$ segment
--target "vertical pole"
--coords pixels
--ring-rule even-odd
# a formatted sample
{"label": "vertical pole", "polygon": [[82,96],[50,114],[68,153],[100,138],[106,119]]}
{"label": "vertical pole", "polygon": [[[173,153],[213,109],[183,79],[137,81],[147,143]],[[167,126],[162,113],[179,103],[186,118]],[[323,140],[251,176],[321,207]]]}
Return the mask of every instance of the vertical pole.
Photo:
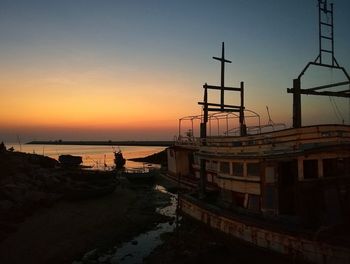
{"label": "vertical pole", "polygon": [[225,64],[225,56],[224,52],[225,54],[224,42],[222,42],[222,49],[221,66],[221,109],[224,109],[224,80]]}
{"label": "vertical pole", "polygon": [[319,0],[319,61],[322,65],[322,45],[321,30],[322,25],[321,22],[321,4],[323,3],[322,0]]}
{"label": "vertical pole", "polygon": [[[202,145],[206,145],[206,131],[208,119],[208,114],[207,95],[207,84],[205,84],[204,87],[204,113],[203,120],[200,125],[200,133],[201,143]],[[204,198],[205,196],[206,182],[206,160],[202,158],[200,158],[200,173],[199,190],[199,194],[200,198]]]}
{"label": "vertical pole", "polygon": [[299,78],[293,80],[293,128],[300,128],[302,123],[301,120],[301,92],[300,94],[301,83]]}
{"label": "vertical pole", "polygon": [[331,37],[332,41],[331,39],[332,43],[331,42],[332,50],[332,66],[334,66],[334,59],[335,61],[334,54],[334,27],[333,22],[334,24],[333,13],[333,3],[331,3]]}
{"label": "vertical pole", "polygon": [[194,139],[194,130],[193,119],[191,119],[191,141],[192,139],[193,137]]}
{"label": "vertical pole", "polygon": [[240,121],[240,134],[241,136],[245,136],[247,134],[246,129],[246,127],[244,119],[245,119],[244,116],[244,82],[241,82],[240,85],[240,104],[239,123]]}

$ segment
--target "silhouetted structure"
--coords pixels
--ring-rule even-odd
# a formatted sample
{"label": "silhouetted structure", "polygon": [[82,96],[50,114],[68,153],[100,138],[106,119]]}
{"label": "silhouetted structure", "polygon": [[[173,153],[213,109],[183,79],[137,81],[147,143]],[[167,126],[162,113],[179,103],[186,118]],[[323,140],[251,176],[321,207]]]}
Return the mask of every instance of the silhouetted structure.
{"label": "silhouetted structure", "polygon": [[123,169],[126,162],[125,158],[123,156],[122,152],[119,150],[118,152],[114,152],[115,159],[114,157],[115,168],[118,170]]}
{"label": "silhouetted structure", "polygon": [[6,151],[6,147],[3,141],[2,143],[1,141],[0,146],[0,152],[5,152]]}
{"label": "silhouetted structure", "polygon": [[[224,55],[224,43],[222,47],[222,58],[216,58],[221,61],[221,86],[204,85],[204,101],[199,103],[203,108],[203,116],[191,116],[187,119],[180,119],[179,125],[184,120],[191,120],[193,129],[193,120],[201,117],[200,138],[195,138],[191,132],[186,139],[180,134],[173,147],[168,148],[168,171],[166,176],[176,182],[191,189],[192,193],[179,195],[179,206],[182,213],[225,233],[257,246],[316,263],[350,263],[350,230],[348,226],[350,221],[350,126],[342,124],[314,125],[302,127],[301,116],[301,94],[306,94],[350,97],[350,90],[338,91],[326,90],[328,88],[350,84],[349,77],[344,68],[340,67],[334,57],[333,38],[333,4],[329,9],[327,1],[318,1],[320,16],[320,41],[325,39],[333,43],[328,50],[320,43],[320,54],[314,62],[310,62],[294,82],[294,87],[287,92],[293,93],[293,128],[276,128],[271,120],[266,126],[257,125],[247,126],[244,120],[248,115],[244,115],[243,82],[240,88],[224,87],[224,63],[228,62]],[[311,65],[342,70],[349,81],[339,83],[335,83],[307,89],[300,89],[300,78]],[[238,112],[239,116],[232,116],[239,119],[238,127],[231,130],[227,127],[226,133],[212,136],[207,130],[208,119],[215,118],[219,119],[226,112],[231,113]],[[225,91],[239,91],[241,96],[241,105],[237,106],[225,104],[223,96]],[[208,103],[208,89],[221,90],[220,103]],[[322,14],[331,15],[331,23],[327,23],[322,20]],[[331,27],[331,36],[326,36],[322,27]],[[327,63],[323,53],[331,54],[331,61]],[[264,131],[265,127],[272,128],[272,131]],[[210,110],[219,113],[209,115]],[[226,123],[230,122],[226,115]]]}
{"label": "silhouetted structure", "polygon": [[[287,92],[293,94],[293,127],[296,128],[302,127],[301,94],[312,95],[317,95],[350,98],[350,88],[340,91],[328,90],[328,88],[349,85],[350,83],[350,77],[346,70],[337,63],[334,52],[334,33],[333,4],[328,5],[327,0],[318,0],[319,16],[319,53],[315,60],[315,61],[308,63],[299,75],[298,78],[293,80],[293,88],[288,88]],[[315,87],[303,89],[301,87],[301,77],[303,76],[310,66],[341,70],[344,74],[347,81],[333,83]],[[327,60],[327,55],[331,58]],[[329,16],[330,14],[330,22],[329,20]]]}
{"label": "silhouetted structure", "polygon": [[71,167],[78,167],[82,162],[82,158],[81,156],[65,155],[60,155],[59,158],[59,162],[60,162],[62,166]]}

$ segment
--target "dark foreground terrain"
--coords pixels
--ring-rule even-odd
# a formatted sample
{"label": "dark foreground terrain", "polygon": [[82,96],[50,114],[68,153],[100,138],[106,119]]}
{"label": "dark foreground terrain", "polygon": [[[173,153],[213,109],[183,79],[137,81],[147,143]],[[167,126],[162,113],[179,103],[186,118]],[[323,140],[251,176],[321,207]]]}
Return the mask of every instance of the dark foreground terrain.
{"label": "dark foreground terrain", "polygon": [[[154,184],[159,184],[168,188],[171,192],[176,193],[176,188],[162,178],[157,177],[156,183],[143,185],[133,184],[122,178],[116,176],[117,184],[114,190],[106,195],[95,197],[78,197],[67,195],[67,189],[72,191],[72,187],[91,185],[89,181],[82,182],[80,177],[87,177],[78,170],[62,170],[58,165],[57,161],[43,156],[5,151],[0,153],[0,264],[35,263],[35,264],[46,263],[113,263],[100,259],[104,251],[128,241],[132,241],[134,237],[146,231],[154,229],[158,223],[169,221],[169,218],[156,213],[156,208],[161,208],[169,203],[170,195],[155,190]],[[190,219],[183,218],[178,229],[171,233],[162,234],[163,244],[156,248],[143,262],[150,263],[234,263],[240,264],[260,262],[276,263],[300,263],[296,260],[248,246],[214,231]],[[85,253],[96,250],[93,257],[84,258]],[[111,177],[103,173],[97,176],[106,179]],[[88,174],[88,178],[96,179],[94,175]],[[94,181],[94,185],[99,185],[100,181]]]}

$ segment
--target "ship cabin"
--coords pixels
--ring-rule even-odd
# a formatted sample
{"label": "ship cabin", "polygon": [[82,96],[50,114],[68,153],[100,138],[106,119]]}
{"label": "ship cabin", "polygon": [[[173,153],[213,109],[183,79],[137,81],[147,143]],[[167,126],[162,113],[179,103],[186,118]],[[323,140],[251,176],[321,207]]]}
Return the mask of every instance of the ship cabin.
{"label": "ship cabin", "polygon": [[243,136],[217,136],[207,137],[204,144],[198,139],[188,139],[180,138],[173,147],[168,149],[168,172],[169,176],[195,189],[199,189],[200,175],[200,159],[205,160],[205,186],[208,196],[215,197],[215,203],[223,208],[244,213],[279,218],[308,227],[337,224],[349,219],[350,213],[349,207],[350,201],[350,125],[318,125],[299,128],[294,128]]}

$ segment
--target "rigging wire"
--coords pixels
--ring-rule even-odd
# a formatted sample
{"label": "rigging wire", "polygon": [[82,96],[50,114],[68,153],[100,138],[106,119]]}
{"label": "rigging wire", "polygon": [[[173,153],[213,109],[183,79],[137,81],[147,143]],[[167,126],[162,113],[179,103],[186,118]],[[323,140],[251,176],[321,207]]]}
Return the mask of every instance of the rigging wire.
{"label": "rigging wire", "polygon": [[335,102],[334,98],[333,98],[329,96],[329,99],[331,103],[333,110],[338,120],[339,119],[344,125],[344,118],[341,112],[338,107],[336,102]]}
{"label": "rigging wire", "polygon": [[[338,120],[342,122],[343,125],[344,123],[344,118],[341,111],[340,110],[337,104],[337,103],[333,97],[329,96],[329,99],[331,103],[333,110]],[[332,68],[330,70],[329,68],[331,80],[331,83],[333,83],[334,79],[333,77],[335,76],[333,74],[334,72]]]}

